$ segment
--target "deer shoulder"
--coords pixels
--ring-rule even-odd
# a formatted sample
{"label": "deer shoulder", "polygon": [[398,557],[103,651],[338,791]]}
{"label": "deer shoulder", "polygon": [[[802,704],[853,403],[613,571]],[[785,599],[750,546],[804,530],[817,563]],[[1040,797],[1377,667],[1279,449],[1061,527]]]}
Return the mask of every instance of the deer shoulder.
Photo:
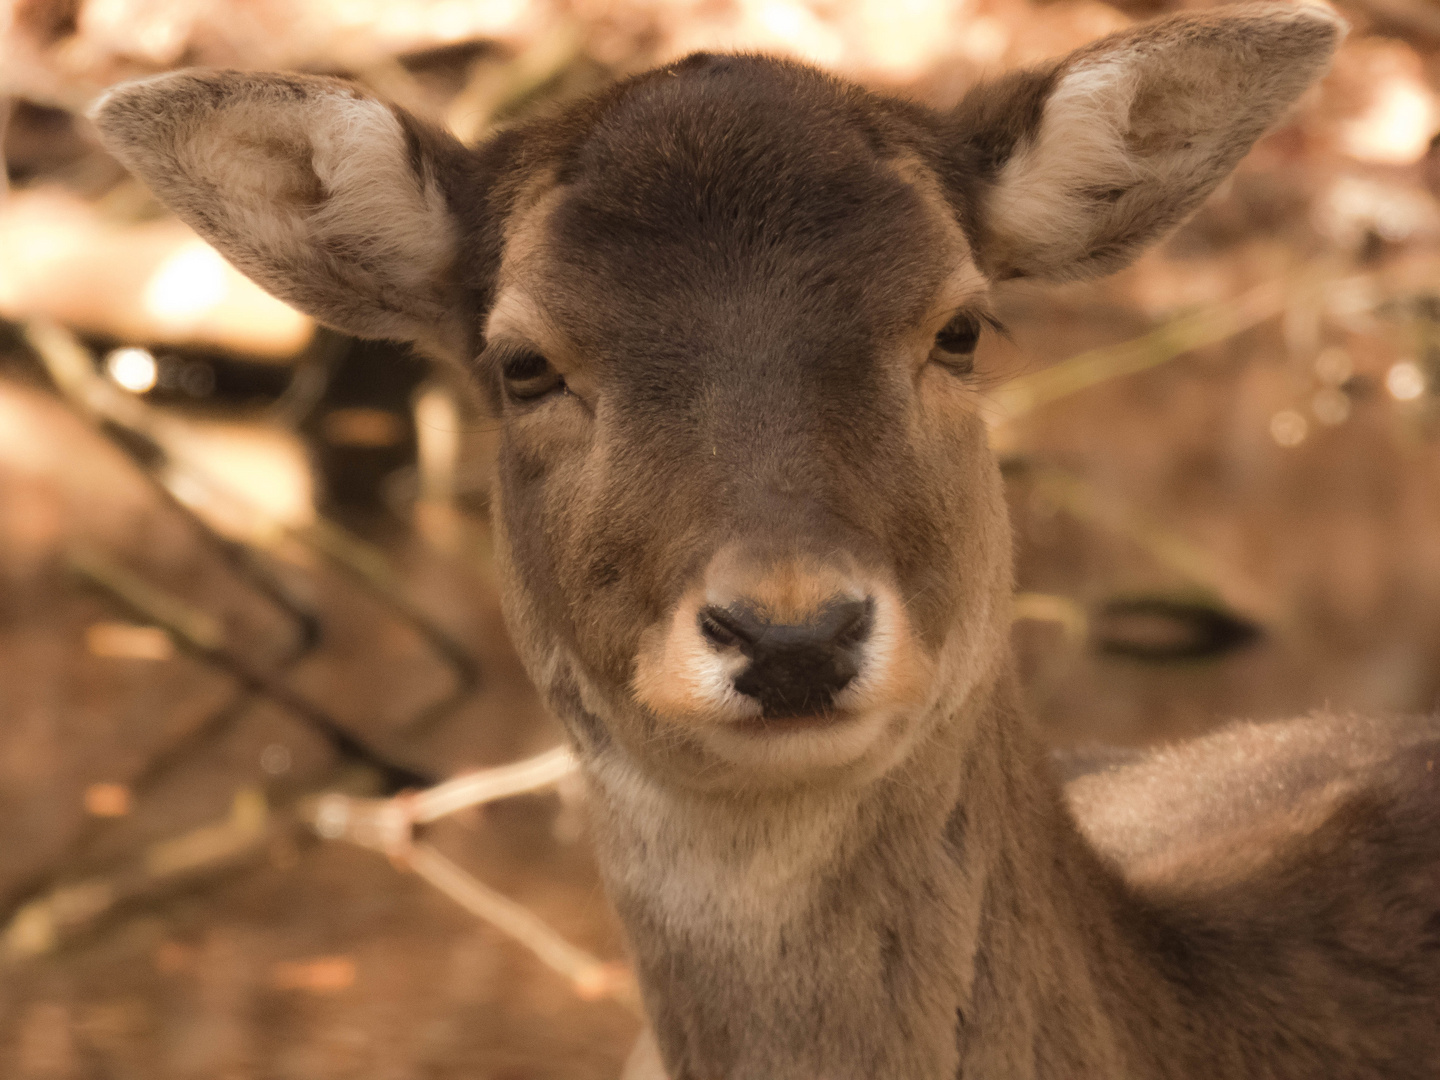
{"label": "deer shoulder", "polygon": [[[1135,880],[1154,881],[1191,876],[1244,877],[1276,862],[1280,846],[1314,844],[1316,833],[1341,820],[1351,840],[1366,835],[1354,819],[1369,809],[1384,807],[1398,829],[1410,831],[1411,857],[1392,862],[1398,877],[1425,867],[1440,755],[1440,720],[1432,716],[1388,721],[1357,716],[1317,715],[1289,721],[1234,724],[1212,735],[1152,751],[1067,757],[1061,766],[1076,773],[1065,788],[1078,824],[1096,849],[1117,862]],[[1319,874],[1337,866],[1333,859],[1319,859],[1312,864]]]}

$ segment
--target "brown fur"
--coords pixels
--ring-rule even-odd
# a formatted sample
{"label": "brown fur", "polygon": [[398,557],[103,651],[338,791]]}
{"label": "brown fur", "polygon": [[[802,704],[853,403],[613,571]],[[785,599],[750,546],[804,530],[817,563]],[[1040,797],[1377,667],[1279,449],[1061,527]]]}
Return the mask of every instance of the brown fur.
{"label": "brown fur", "polygon": [[[1440,726],[1334,720],[1236,730],[1148,760],[1093,769],[1065,794],[1018,705],[1007,639],[1012,566],[1001,484],[966,366],[941,347],[952,316],[983,320],[989,277],[1074,277],[1114,268],[1187,214],[1326,64],[1340,30],[1322,11],[1260,6],[1158,22],[978,90],[947,115],[872,94],[799,65],[757,57],[692,56],[468,150],[400,115],[409,169],[362,191],[308,171],[307,147],[333,145],[334,84],[227,73],[187,74],[116,90],[96,117],[115,150],[236,262],[322,318],[363,334],[397,326],[470,364],[503,425],[495,526],[509,625],[537,683],[569,728],[593,795],[602,869],[632,946],[660,1054],[633,1067],[681,1080],[1028,1080],[1032,1078],[1363,1078],[1432,1076],[1440,1056]],[[813,714],[775,721],[731,680],[740,659],[700,632],[703,607],[733,601],[791,625],[815,620],[838,597],[872,605],[859,671]],[[284,140],[252,132],[279,206],[248,200],[237,217],[196,156],[265,101]],[[435,230],[403,250],[372,220],[332,236],[344,208],[384,205]],[[438,303],[440,334],[413,325]]]}

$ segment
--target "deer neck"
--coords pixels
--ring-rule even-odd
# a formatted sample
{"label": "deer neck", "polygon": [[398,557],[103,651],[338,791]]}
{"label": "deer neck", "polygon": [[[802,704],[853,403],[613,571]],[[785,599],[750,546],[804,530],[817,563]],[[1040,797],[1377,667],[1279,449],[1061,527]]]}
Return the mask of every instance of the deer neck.
{"label": "deer neck", "polygon": [[657,1037],[672,1063],[672,1080],[881,1080],[950,1080],[960,1074],[1026,1076],[1014,1056],[1039,1042],[1055,1007],[1094,1030],[1092,1062],[1099,1066],[1121,1060],[1108,1029],[1099,978],[1117,950],[1096,945],[1095,923],[1106,918],[1111,887],[1071,824],[1040,748],[1016,706],[1015,680],[1006,672],[977,694],[894,772],[860,790],[809,789],[768,796],[698,794],[660,784],[614,749],[588,756],[603,874],[628,933]]}

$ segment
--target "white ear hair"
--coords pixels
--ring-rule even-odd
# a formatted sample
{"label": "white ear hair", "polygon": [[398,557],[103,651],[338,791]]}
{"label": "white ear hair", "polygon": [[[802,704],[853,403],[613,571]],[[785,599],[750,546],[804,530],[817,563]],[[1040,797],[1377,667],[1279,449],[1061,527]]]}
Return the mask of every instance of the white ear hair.
{"label": "white ear hair", "polygon": [[1064,267],[1089,254],[1095,222],[1085,203],[1097,193],[1129,190],[1145,176],[1142,164],[1126,152],[1124,136],[1137,81],[1132,69],[1121,57],[1108,58],[1063,75],[1046,103],[1039,132],[1004,164],[987,204],[988,236],[997,256],[1008,253],[1009,261],[1035,266]]}
{"label": "white ear hair", "polygon": [[1326,8],[1255,5],[1163,20],[1083,48],[1061,63],[1036,129],[1024,136],[999,170],[982,206],[982,259],[994,276],[1084,277],[1120,268],[1148,243],[1189,215],[1298,95],[1325,71],[1344,27]]}
{"label": "white ear hair", "polygon": [[396,111],[337,80],[293,76],[197,71],[171,74],[120,86],[101,99],[91,112],[107,146],[178,215],[263,286],[326,323],[360,336],[422,341],[441,348],[456,331],[448,281],[456,246],[455,224],[433,163],[413,145]]}

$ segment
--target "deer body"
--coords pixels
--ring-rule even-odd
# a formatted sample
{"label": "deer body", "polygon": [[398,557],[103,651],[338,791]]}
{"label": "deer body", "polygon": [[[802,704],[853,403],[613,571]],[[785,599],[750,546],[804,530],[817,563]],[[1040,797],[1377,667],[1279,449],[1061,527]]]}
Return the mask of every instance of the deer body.
{"label": "deer body", "polygon": [[1319,9],[1258,6],[1159,21],[978,89],[947,114],[869,94],[802,66],[758,57],[693,56],[469,149],[335,80],[222,72],[180,73],[114,90],[95,111],[108,144],[180,214],[258,281],[327,322],[360,335],[406,338],[468,366],[502,423],[500,474],[493,507],[507,621],[534,678],[569,731],[591,787],[603,876],[630,937],[658,1052],[632,1071],[682,1080],[1025,1080],[1043,1077],[1421,1077],[1440,1063],[1440,729],[1332,720],[1239,730],[1062,788],[1019,708],[1009,652],[1010,530],[971,371],[992,285],[1013,277],[1068,279],[1113,270],[1191,211],[1328,62],[1340,28]]}
{"label": "deer body", "polygon": [[[975,743],[912,758],[870,805],[846,804],[844,828],[813,804],[676,808],[675,801],[612,793],[602,778],[605,835],[625,838],[606,863],[626,872],[608,885],[630,928],[655,1023],[680,1035],[670,1076],[1291,1077],[1420,1077],[1433,1075],[1437,1052],[1435,863],[1440,725],[1433,720],[1391,724],[1334,717],[1242,726],[1149,761],[1073,782],[1090,836],[1077,829],[1047,757],[1017,723],[1013,690],[1002,682],[982,713]],[[1206,795],[1194,775],[1207,767],[1225,769],[1233,790]],[[789,1018],[799,1014],[812,1036],[797,1045]],[[799,824],[786,836],[774,824],[787,810]],[[1157,843],[1126,851],[1148,827]],[[1111,819],[1145,814],[1145,828]]]}

